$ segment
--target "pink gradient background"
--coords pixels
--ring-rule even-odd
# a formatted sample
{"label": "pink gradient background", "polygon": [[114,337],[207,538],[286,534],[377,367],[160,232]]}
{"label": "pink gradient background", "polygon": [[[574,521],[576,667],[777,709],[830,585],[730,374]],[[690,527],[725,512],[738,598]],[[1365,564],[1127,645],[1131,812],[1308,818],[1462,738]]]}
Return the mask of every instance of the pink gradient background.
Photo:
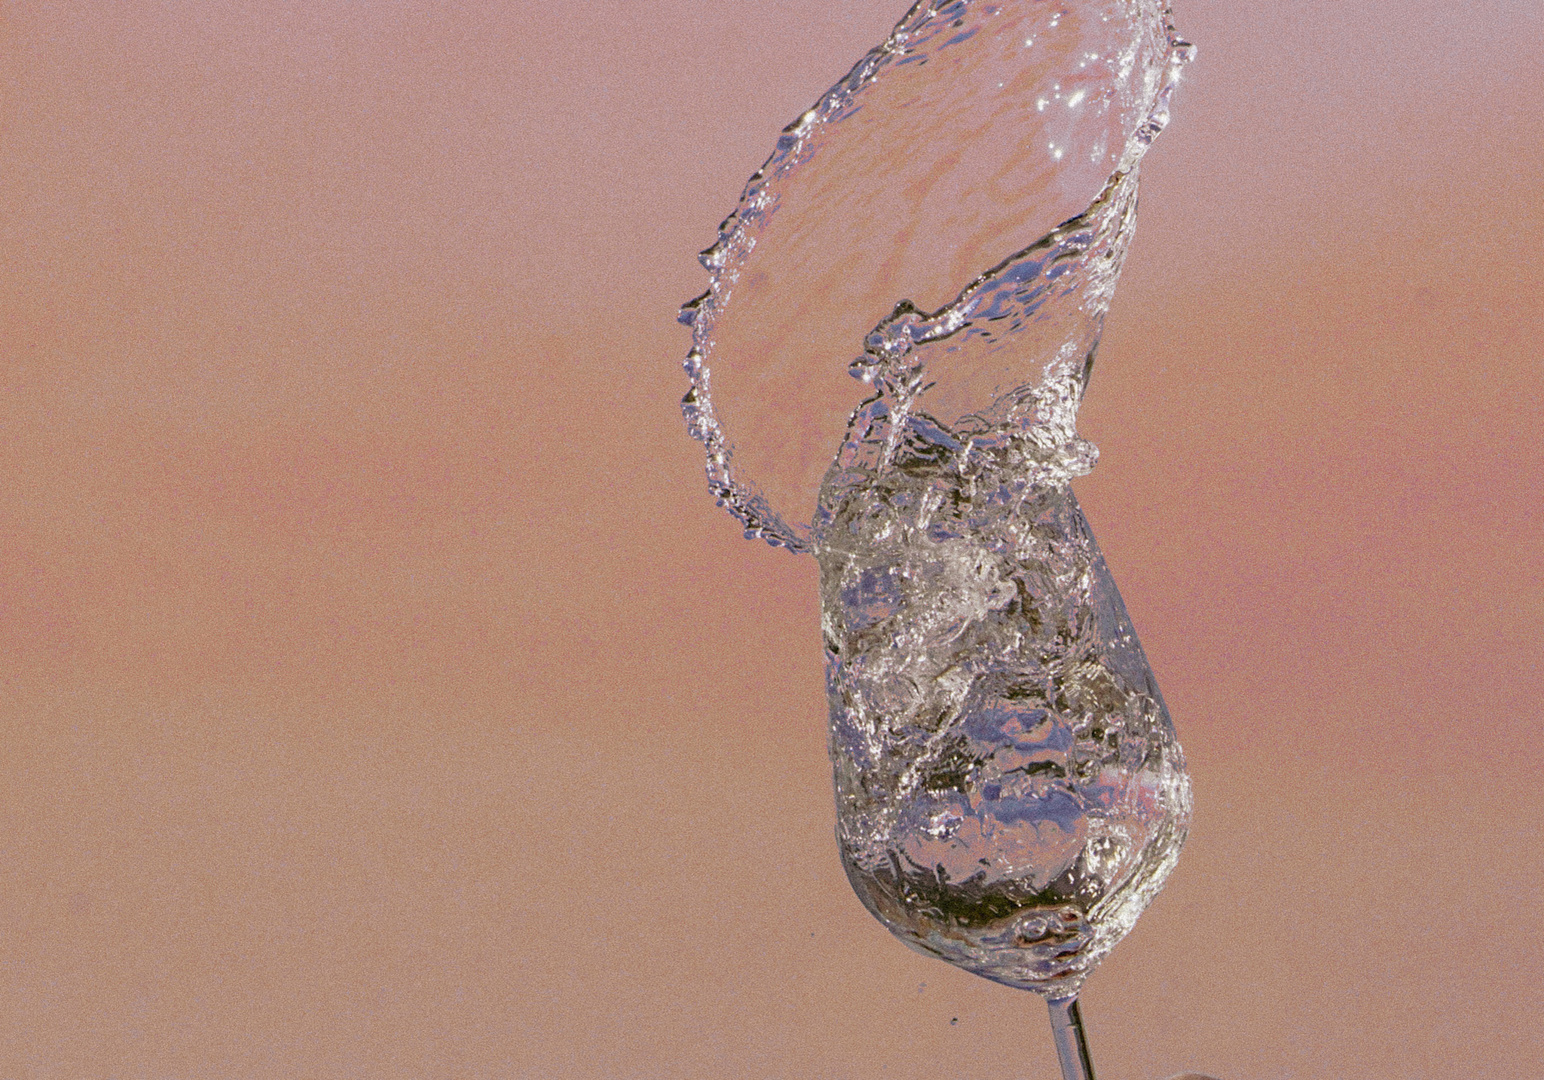
{"label": "pink gradient background", "polygon": [[[900,16],[904,0],[571,0],[549,3],[9,2],[0,16],[0,1077],[1053,1078],[1055,1064],[1039,1001],[909,953],[849,894],[833,844],[813,563],[746,541],[710,500],[677,410],[686,337],[671,315],[706,279],[694,258],[776,135]],[[1103,461],[1078,488],[1158,672],[1189,755],[1198,803],[1191,843],[1167,889],[1083,996],[1100,1076],[1136,1080],[1197,1068],[1223,1078],[1538,1077],[1544,1053],[1540,698],[1543,686],[1544,15],[1535,0],[1179,3],[1175,17],[1201,52],[1145,173],[1142,222],[1083,417]]]}

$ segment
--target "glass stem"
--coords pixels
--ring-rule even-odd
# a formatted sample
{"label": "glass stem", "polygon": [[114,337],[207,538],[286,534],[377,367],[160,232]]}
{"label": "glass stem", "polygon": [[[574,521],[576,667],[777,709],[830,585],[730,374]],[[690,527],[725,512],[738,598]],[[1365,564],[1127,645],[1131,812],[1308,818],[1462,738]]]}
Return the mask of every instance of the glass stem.
{"label": "glass stem", "polygon": [[1096,1080],[1089,1055],[1085,1033],[1076,995],[1063,998],[1047,999],[1053,1036],[1064,1080]]}

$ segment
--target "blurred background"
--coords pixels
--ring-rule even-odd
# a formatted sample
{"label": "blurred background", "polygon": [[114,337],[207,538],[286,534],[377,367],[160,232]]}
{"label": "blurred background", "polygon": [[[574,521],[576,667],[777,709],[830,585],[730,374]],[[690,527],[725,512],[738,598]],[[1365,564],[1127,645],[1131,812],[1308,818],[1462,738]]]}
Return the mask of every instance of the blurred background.
{"label": "blurred background", "polygon": [[[710,498],[678,412],[687,335],[672,315],[707,279],[694,259],[787,123],[889,31],[905,0],[557,0],[534,3],[6,1],[0,11],[0,1076],[21,1078],[166,1077],[1053,1078],[1056,1066],[1041,1002],[905,950],[851,896],[834,849],[814,562],[747,541]],[[1190,843],[1166,891],[1087,985],[1083,999],[1095,1061],[1105,1080],[1147,1080],[1194,1068],[1222,1078],[1537,1077],[1544,1051],[1540,696],[1544,694],[1544,441],[1539,426],[1544,299],[1544,11],[1535,0],[1178,1],[1176,23],[1199,47],[1169,129],[1146,160],[1141,222],[1082,419],[1102,461],[1077,487],[1158,673],[1190,760],[1197,807]]]}

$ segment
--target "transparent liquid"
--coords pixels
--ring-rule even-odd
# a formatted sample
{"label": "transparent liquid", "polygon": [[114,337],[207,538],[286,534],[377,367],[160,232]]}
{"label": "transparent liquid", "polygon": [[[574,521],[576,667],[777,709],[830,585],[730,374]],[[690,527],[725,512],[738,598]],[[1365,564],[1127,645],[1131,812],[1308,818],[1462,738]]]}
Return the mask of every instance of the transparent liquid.
{"label": "transparent liquid", "polygon": [[882,474],[854,466],[834,471],[821,497],[825,520],[818,542],[839,844],[849,879],[871,912],[911,946],[999,982],[1067,996],[1131,927],[1174,866],[1190,815],[1190,789],[1174,729],[1127,613],[1069,485],[1029,483],[1040,453],[1031,443],[958,441],[936,425],[914,419]]}
{"label": "transparent liquid", "polygon": [[1167,120],[1169,95],[1190,52],[1153,0],[956,0],[914,5],[889,37],[786,131],[703,257],[711,287],[682,310],[694,333],[683,409],[692,434],[706,445],[709,488],[752,535],[819,559],[839,842],[851,884],[870,911],[907,944],[998,981],[1064,998],[1133,925],[1174,866],[1190,815],[1190,789],[1172,724],[1117,590],[1069,486],[1098,456],[1074,429],[1104,320],[1134,228],[1140,158]]}
{"label": "transparent liquid", "polygon": [[[1090,359],[1134,221],[1137,164],[1167,116],[1168,94],[1185,53],[1172,39],[1162,6],[1150,0],[958,0],[914,6],[890,36],[788,128],[703,257],[710,288],[681,312],[693,331],[687,416],[694,434],[708,445],[712,489],[755,536],[806,549],[818,490],[866,390],[848,376],[854,370],[880,391],[897,391],[924,365],[927,377],[912,388],[922,407],[945,423],[1012,410],[1019,393]],[[1070,427],[1075,391],[1055,422]]]}

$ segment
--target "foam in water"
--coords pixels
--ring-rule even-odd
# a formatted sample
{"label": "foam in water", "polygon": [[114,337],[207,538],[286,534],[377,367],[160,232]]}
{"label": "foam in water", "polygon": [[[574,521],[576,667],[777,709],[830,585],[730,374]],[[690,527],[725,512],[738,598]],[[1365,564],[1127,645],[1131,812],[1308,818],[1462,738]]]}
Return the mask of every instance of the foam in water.
{"label": "foam in water", "polygon": [[1129,929],[1175,865],[1191,805],[1182,753],[1143,651],[1068,482],[1092,468],[1097,453],[1074,429],[1103,322],[1134,226],[1139,159],[1166,121],[1169,96],[1191,49],[1173,35],[1166,9],[1150,0],[958,0],[913,6],[889,37],[788,129],[703,258],[711,284],[681,315],[694,331],[684,409],[691,432],[707,446],[709,486],[748,532],[819,559],[840,851],[852,885],[869,910],[909,945],[996,980],[1064,998]]}

